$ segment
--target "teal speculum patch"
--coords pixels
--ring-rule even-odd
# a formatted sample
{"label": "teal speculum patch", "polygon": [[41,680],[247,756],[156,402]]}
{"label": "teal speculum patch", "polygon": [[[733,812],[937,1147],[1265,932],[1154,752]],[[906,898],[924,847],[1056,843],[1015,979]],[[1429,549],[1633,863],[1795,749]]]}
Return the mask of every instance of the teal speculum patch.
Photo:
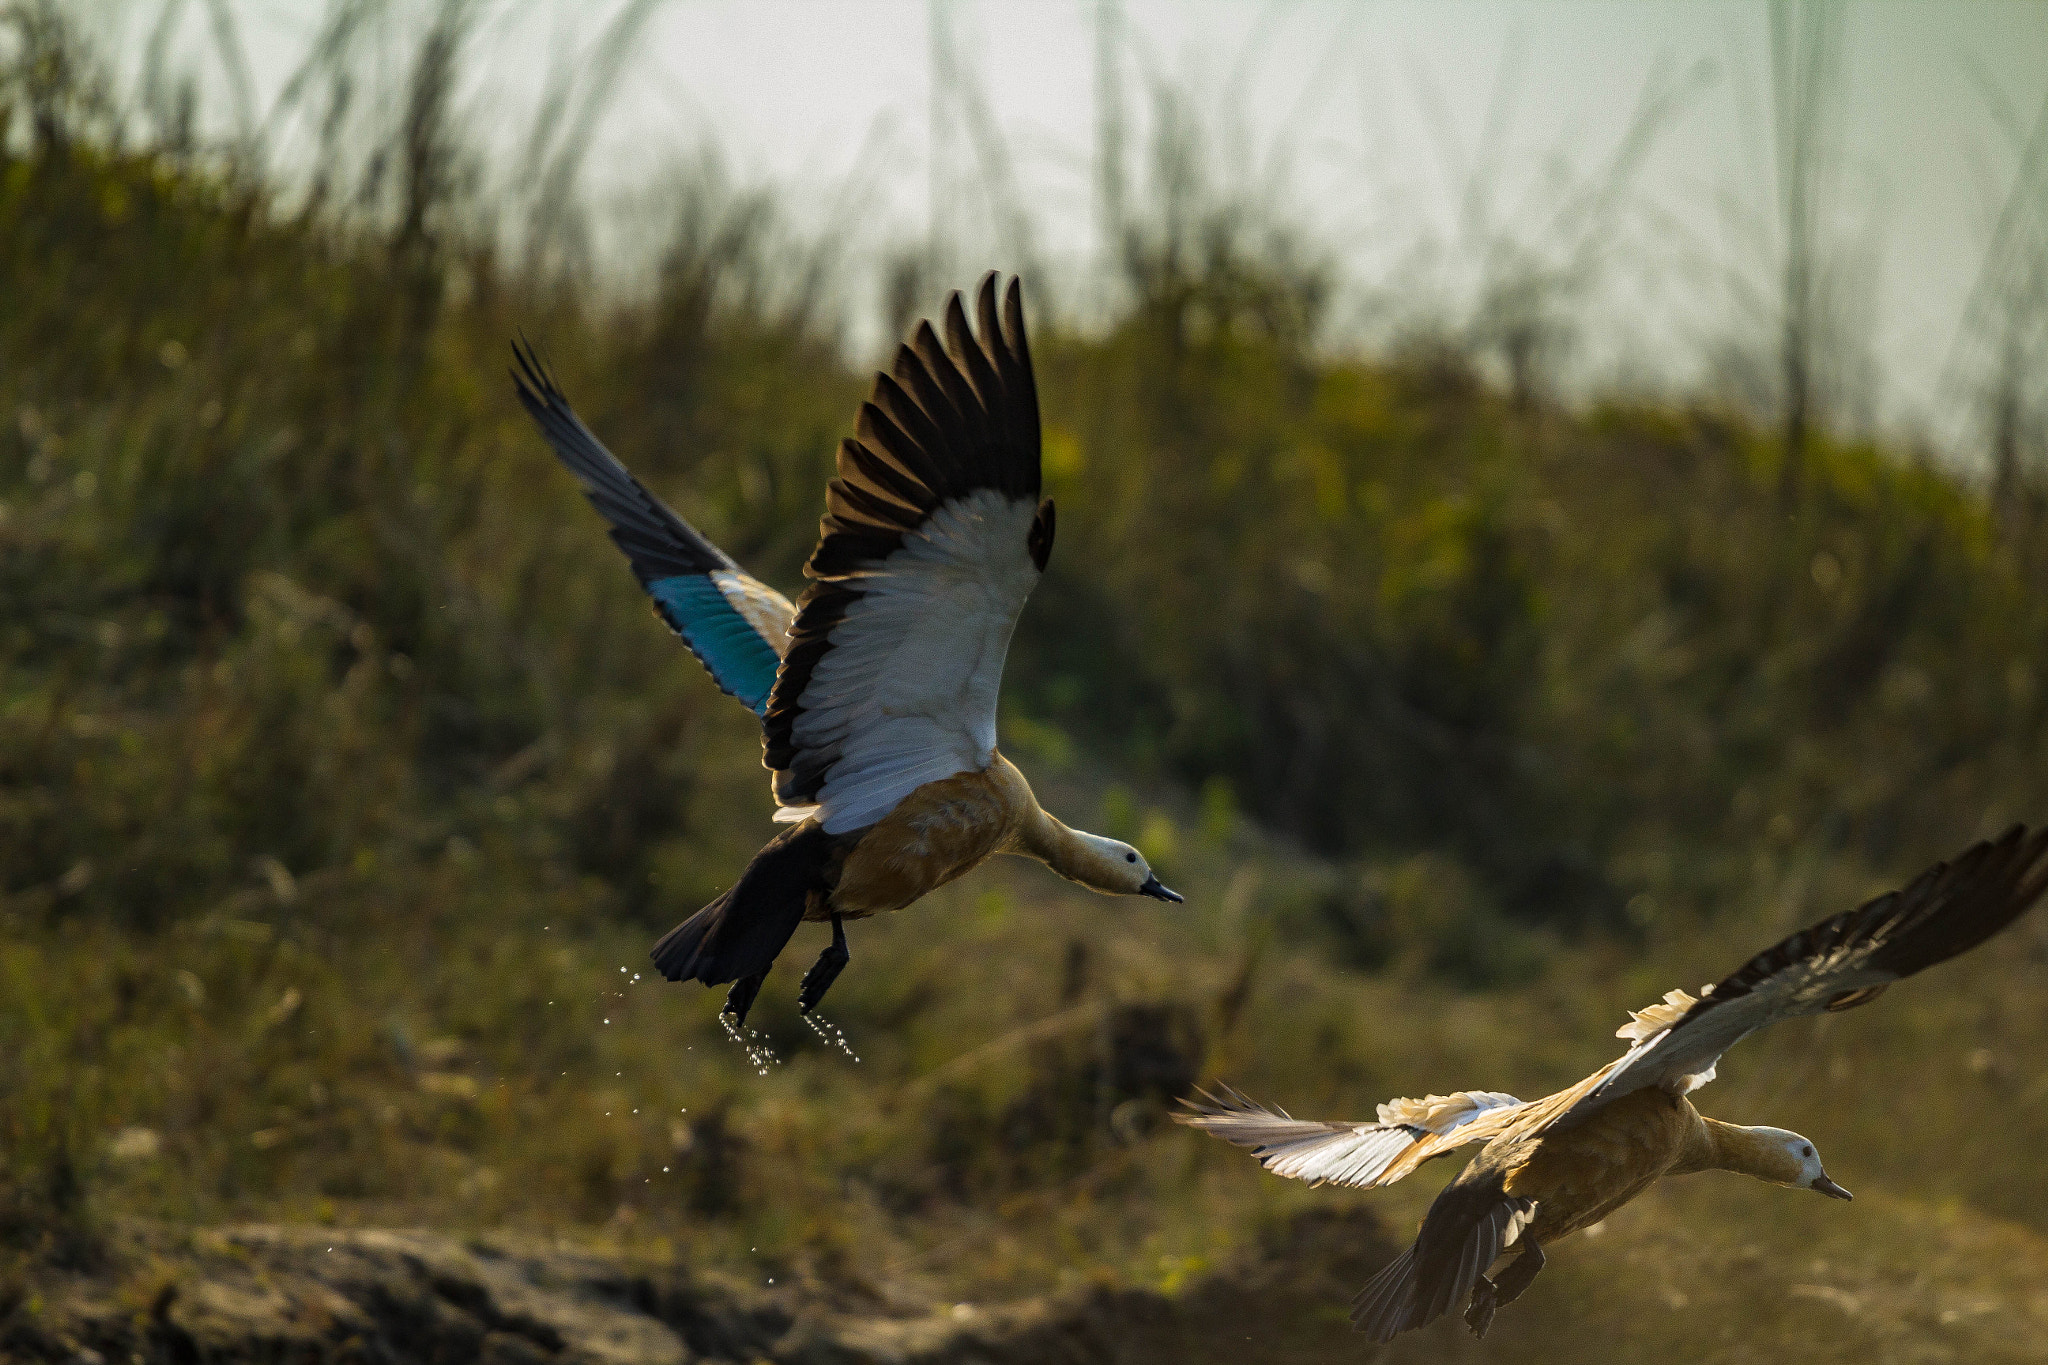
{"label": "teal speculum patch", "polygon": [[665,620],[681,636],[722,687],[759,714],[765,711],[780,661],[777,652],[743,616],[708,575],[691,574],[655,580],[647,585]]}

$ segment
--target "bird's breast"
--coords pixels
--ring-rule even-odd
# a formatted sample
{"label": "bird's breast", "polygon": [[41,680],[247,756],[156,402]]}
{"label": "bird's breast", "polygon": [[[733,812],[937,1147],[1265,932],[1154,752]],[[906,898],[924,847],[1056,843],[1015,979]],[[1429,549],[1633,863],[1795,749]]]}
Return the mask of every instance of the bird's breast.
{"label": "bird's breast", "polygon": [[1015,794],[998,769],[1008,765],[992,764],[989,769],[952,776],[917,788],[863,834],[848,855],[825,912],[860,917],[904,907],[968,871],[1005,846],[1019,816]]}
{"label": "bird's breast", "polygon": [[1536,1219],[1529,1232],[1539,1242],[1549,1242],[1598,1221],[1636,1196],[1672,1168],[1684,1150],[1688,1132],[1697,1121],[1688,1102],[1648,1088],[1615,1101],[1570,1131],[1541,1136],[1527,1143],[1526,1153],[1505,1180],[1508,1193],[1537,1199]]}

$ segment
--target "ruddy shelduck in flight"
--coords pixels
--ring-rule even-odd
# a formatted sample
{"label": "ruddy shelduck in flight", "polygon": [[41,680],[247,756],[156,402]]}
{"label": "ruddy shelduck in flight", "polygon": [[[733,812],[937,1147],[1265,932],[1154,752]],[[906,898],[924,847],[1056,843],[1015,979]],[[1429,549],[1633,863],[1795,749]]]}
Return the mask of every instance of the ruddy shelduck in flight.
{"label": "ruddy shelduck in flight", "polygon": [[[1788,937],[1695,997],[1675,989],[1617,1031],[1632,1042],[1626,1054],[1564,1091],[1527,1104],[1503,1093],[1475,1091],[1382,1103],[1376,1123],[1301,1122],[1230,1091],[1175,1117],[1253,1152],[1270,1172],[1313,1182],[1375,1188],[1394,1183],[1430,1159],[1479,1143],[1484,1147],[1433,1201],[1413,1245],[1366,1284],[1353,1303],[1353,1325],[1381,1342],[1434,1321],[1469,1296],[1466,1323],[1483,1337],[1497,1309],[1523,1293],[1545,1263],[1545,1247],[1599,1221],[1665,1176],[1720,1168],[1846,1200],[1852,1196],[1827,1176],[1811,1141],[1785,1129],[1737,1126],[1701,1115],[1686,1096],[1713,1079],[1722,1053],[1752,1032],[1782,1020],[1863,1006],[1896,981],[1965,952],[2017,919],[2048,890],[2048,832],[2015,828],[1921,874],[1910,885]],[[1487,1273],[1510,1250],[1514,1258],[1494,1277]]]}
{"label": "ruddy shelduck in flight", "polygon": [[601,515],[661,615],[724,689],[761,715],[778,821],[794,826],[764,846],[729,889],[658,941],[651,956],[667,979],[733,985],[722,1012],[743,1021],[769,969],[802,920],[830,921],[834,938],[800,984],[799,1009],[810,1013],[849,960],[844,921],[904,908],[998,853],[1025,855],[1096,891],[1179,902],[1130,844],[1071,829],[1040,808],[1026,779],[996,748],[997,699],[1007,648],[1020,612],[1047,565],[1054,539],[1054,503],[1041,497],[1039,409],[1017,280],[1001,296],[992,273],[978,291],[978,339],[955,292],[944,311],[945,344],[926,321],[877,378],[828,485],[819,541],[803,572],[811,581],[797,606],[746,573],[645,488],[586,428],[530,349],[514,348],[520,400]]}

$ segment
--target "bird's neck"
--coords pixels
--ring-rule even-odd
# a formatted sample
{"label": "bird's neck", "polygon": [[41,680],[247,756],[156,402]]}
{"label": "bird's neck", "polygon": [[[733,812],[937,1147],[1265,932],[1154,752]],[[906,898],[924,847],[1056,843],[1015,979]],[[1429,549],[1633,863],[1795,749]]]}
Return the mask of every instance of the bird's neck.
{"label": "bird's neck", "polygon": [[993,756],[985,776],[1009,812],[1010,829],[1001,851],[1034,858],[1058,867],[1054,860],[1063,835],[1070,837],[1072,832],[1042,809],[1028,782],[1019,769],[998,751]]}
{"label": "bird's neck", "polygon": [[1016,824],[1007,851],[1043,862],[1058,875],[1096,890],[1116,891],[1115,875],[1120,869],[1106,865],[1102,851],[1089,842],[1089,838],[1069,827],[1041,807],[1027,782],[1009,761],[998,754],[991,769],[1010,790],[1008,795],[1016,811]]}
{"label": "bird's neck", "polygon": [[1078,871],[1084,861],[1085,850],[1072,829],[1040,807],[1034,799],[1023,814],[1019,828],[1016,851],[1045,863],[1062,876],[1078,880]]}
{"label": "bird's neck", "polygon": [[1682,1173],[1714,1169],[1732,1171],[1774,1183],[1792,1183],[1798,1178],[1799,1167],[1776,1134],[1766,1136],[1761,1130],[1730,1124],[1704,1116],[1700,1116],[1672,1173]]}

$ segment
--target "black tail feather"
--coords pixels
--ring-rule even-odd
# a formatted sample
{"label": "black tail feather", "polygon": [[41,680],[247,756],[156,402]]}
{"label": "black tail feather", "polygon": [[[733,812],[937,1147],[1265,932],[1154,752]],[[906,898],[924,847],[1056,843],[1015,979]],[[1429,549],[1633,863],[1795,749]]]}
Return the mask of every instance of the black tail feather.
{"label": "black tail feather", "polygon": [[[699,959],[699,950],[703,940],[720,921],[730,900],[731,892],[722,894],[664,935],[654,946],[650,954],[659,972],[671,982],[698,978],[708,965]],[[730,979],[730,976],[703,976],[707,985]]]}
{"label": "black tail feather", "polygon": [[1416,1247],[1412,1245],[1397,1258],[1375,1275],[1352,1300],[1351,1320],[1355,1329],[1383,1342],[1389,1340],[1405,1326],[1407,1301],[1412,1295],[1416,1271]]}
{"label": "black tail feather", "polygon": [[1352,1322],[1357,1330],[1385,1343],[1398,1333],[1428,1325],[1467,1298],[1486,1270],[1515,1239],[1534,1209],[1533,1200],[1507,1195],[1498,1177],[1469,1183],[1454,1180],[1435,1200],[1415,1244],[1368,1282],[1353,1301]]}
{"label": "black tail feather", "polygon": [[734,886],[672,930],[654,946],[651,955],[658,970],[670,981],[698,980],[710,987],[765,973],[803,920],[812,894],[830,892],[825,876],[834,841],[815,821],[807,821],[778,836],[755,855]]}

